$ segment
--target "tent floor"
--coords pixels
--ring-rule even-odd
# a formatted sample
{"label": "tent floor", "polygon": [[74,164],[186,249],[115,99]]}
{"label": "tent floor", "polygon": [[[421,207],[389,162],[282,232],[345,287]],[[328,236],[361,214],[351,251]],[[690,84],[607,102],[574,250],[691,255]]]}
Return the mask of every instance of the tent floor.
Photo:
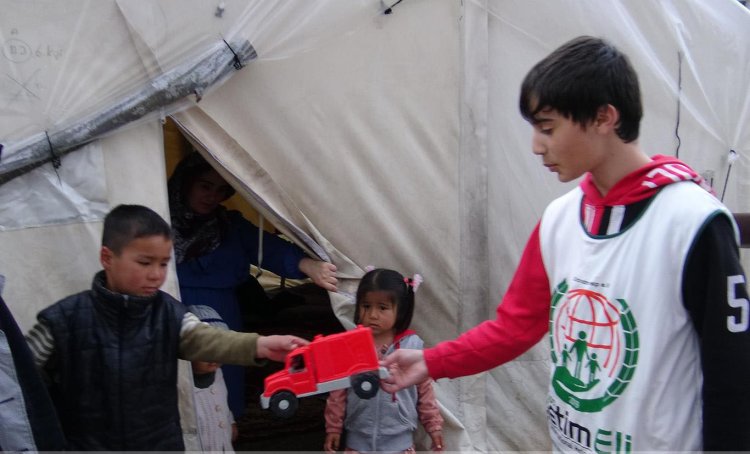
{"label": "tent floor", "polygon": [[[300,399],[298,411],[290,419],[279,419],[266,410],[261,409],[259,399],[262,392],[264,377],[282,368],[282,363],[271,363],[261,368],[248,368],[246,378],[246,393],[248,401],[245,415],[237,420],[239,435],[234,445],[236,451],[322,451],[325,435],[324,411],[326,395],[313,396]],[[266,335],[277,334],[293,334],[310,340],[317,334],[325,335],[343,331],[343,328],[334,315],[326,292],[311,284],[306,284],[269,295],[270,303],[277,309],[270,314],[266,310],[262,316],[257,311],[244,313],[247,330]]]}

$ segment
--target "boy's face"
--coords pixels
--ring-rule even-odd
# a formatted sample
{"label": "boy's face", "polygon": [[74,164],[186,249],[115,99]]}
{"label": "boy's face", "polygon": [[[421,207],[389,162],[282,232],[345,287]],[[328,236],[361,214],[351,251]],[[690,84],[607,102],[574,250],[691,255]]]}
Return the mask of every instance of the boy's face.
{"label": "boy's face", "polygon": [[588,171],[593,171],[604,160],[604,155],[599,146],[597,130],[593,125],[584,127],[563,116],[553,109],[544,109],[536,114],[532,123],[533,128],[532,149],[533,153],[542,157],[544,166],[552,172],[557,173],[559,181],[566,182],[576,179]]}
{"label": "boy's face", "polygon": [[157,292],[166,279],[167,268],[171,257],[172,243],[169,238],[159,235],[155,235],[135,239],[123,248],[119,255],[103,245],[100,252],[100,260],[106,274],[108,289],[114,292],[141,297],[152,295]]}

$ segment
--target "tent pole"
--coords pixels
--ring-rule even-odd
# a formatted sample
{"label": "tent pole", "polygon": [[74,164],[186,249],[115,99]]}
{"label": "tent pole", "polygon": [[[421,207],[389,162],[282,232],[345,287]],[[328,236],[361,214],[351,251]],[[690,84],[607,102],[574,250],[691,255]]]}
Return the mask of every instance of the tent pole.
{"label": "tent pole", "polygon": [[256,58],[258,54],[248,40],[230,43],[222,41],[196,60],[188,61],[165,73],[149,81],[143,88],[111,106],[87,116],[71,125],[56,131],[46,131],[12,144],[3,144],[3,156],[0,160],[0,186],[13,179],[51,161],[71,152],[128,124],[141,119],[154,112],[158,112],[192,94],[196,94],[198,102],[206,90],[229,76],[233,71],[241,69],[246,63]]}

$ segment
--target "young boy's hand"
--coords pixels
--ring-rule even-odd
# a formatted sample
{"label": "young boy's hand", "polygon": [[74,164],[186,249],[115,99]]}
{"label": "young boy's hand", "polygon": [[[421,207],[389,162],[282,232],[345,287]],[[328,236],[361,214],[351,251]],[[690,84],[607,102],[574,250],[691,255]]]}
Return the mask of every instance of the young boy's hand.
{"label": "young boy's hand", "polygon": [[328,433],[325,440],[324,445],[324,451],[328,454],[334,454],[339,448],[340,438],[340,434],[336,433]]}
{"label": "young boy's hand", "polygon": [[302,346],[309,344],[309,341],[299,337],[290,335],[272,335],[270,336],[260,336],[257,341],[256,354],[256,358],[266,358],[275,361],[284,361],[287,354],[296,348]]}
{"label": "young boy's hand", "polygon": [[444,444],[442,435],[442,431],[436,431],[434,432],[428,433],[432,440],[431,450],[437,452],[441,452],[444,448]]}

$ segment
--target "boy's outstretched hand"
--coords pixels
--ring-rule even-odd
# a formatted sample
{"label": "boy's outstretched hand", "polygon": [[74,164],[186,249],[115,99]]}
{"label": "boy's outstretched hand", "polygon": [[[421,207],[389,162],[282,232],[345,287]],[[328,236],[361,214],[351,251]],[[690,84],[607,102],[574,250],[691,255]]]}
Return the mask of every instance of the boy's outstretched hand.
{"label": "boy's outstretched hand", "polygon": [[423,351],[414,349],[399,349],[380,360],[380,365],[386,367],[389,372],[389,377],[381,380],[381,388],[390,393],[394,393],[406,387],[420,383],[429,378],[428,370],[424,358]]}
{"label": "boy's outstretched hand", "polygon": [[286,355],[296,348],[302,346],[309,344],[309,341],[299,337],[290,335],[272,335],[270,336],[260,336],[257,341],[256,354],[256,358],[266,358],[275,361],[284,361]]}

